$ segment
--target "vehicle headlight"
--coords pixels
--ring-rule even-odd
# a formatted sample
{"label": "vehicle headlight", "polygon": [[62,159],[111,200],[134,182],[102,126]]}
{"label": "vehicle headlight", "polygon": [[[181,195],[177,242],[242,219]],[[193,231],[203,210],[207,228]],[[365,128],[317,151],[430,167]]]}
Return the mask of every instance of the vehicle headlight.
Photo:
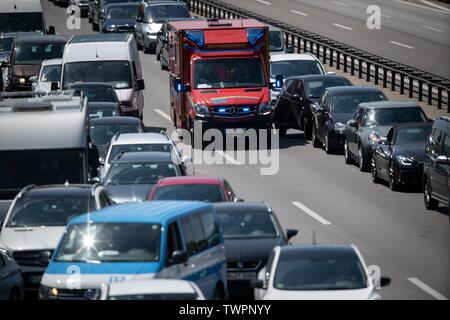
{"label": "vehicle headlight", "polygon": [[145,33],[149,36],[157,36],[157,32],[147,32]]}
{"label": "vehicle headlight", "polygon": [[194,107],[196,114],[199,117],[205,117],[209,116],[209,110],[207,106],[206,105],[198,104]]}
{"label": "vehicle headlight", "polygon": [[340,133],[342,133],[345,129],[346,125],[342,123],[338,122],[336,124],[335,122],[334,129],[334,130]]}
{"label": "vehicle headlight", "polygon": [[116,31],[116,25],[109,25],[105,27],[105,30],[108,31]]}
{"label": "vehicle headlight", "polygon": [[26,79],[24,78],[19,78],[19,82],[20,84],[24,84],[26,81]]}
{"label": "vehicle headlight", "polygon": [[57,299],[59,293],[57,288],[50,287],[42,285],[39,288],[39,299],[46,299],[44,300],[53,299]]}
{"label": "vehicle headlight", "polygon": [[373,132],[369,134],[368,139],[369,144],[373,145],[377,144],[380,139],[379,135]]}
{"label": "vehicle headlight", "polygon": [[414,160],[411,158],[403,156],[402,157],[401,155],[396,157],[397,161],[403,166],[409,167],[413,165],[414,164]]}
{"label": "vehicle headlight", "polygon": [[272,112],[272,108],[270,104],[271,103],[264,103],[259,106],[259,114],[262,115],[266,115],[270,114],[271,110]]}

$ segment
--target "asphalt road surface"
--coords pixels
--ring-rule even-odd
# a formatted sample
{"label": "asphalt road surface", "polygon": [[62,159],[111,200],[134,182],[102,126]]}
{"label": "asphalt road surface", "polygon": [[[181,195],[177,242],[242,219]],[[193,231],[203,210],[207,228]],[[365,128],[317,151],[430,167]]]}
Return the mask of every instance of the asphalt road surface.
{"label": "asphalt road surface", "polygon": [[[221,0],[223,1],[263,15],[318,34],[392,60],[450,79],[450,6],[435,1],[419,0],[287,0]],[[381,30],[368,30],[366,22],[369,16],[366,12],[369,5],[377,5],[381,10]]]}
{"label": "asphalt road surface", "polygon": [[[281,139],[279,151],[280,157],[279,172],[272,176],[261,176],[259,165],[195,165],[195,175],[220,175],[228,179],[238,195],[248,201],[264,201],[270,204],[285,228],[298,228],[299,234],[293,239],[294,243],[312,244],[314,233],[317,243],[353,244],[358,247],[369,265],[378,265],[383,275],[393,278],[391,285],[381,291],[385,299],[441,299],[450,297],[450,224],[446,209],[442,208],[437,212],[427,212],[424,207],[421,192],[391,192],[386,185],[374,185],[369,174],[362,174],[355,166],[345,166],[342,155],[326,155],[324,151],[305,144],[301,132],[289,131],[286,138]],[[147,126],[171,129],[171,123],[168,119],[169,107],[168,73],[161,70],[153,55],[141,54],[141,60],[146,84],[144,121]],[[83,18],[81,30],[67,30],[65,9],[56,7],[47,0],[42,0],[46,14],[47,23],[55,25],[57,32],[67,34],[92,33],[91,25]],[[323,11],[318,5],[305,5],[314,1],[280,1],[280,5],[266,10],[275,14],[293,3],[299,3],[299,9],[314,8],[314,12]],[[327,11],[320,13],[328,17],[326,23],[332,22],[337,13]],[[378,39],[364,42],[384,47],[388,45]],[[431,19],[437,12],[420,11],[425,19]],[[418,10],[405,6],[404,18]],[[405,59],[427,60],[420,56],[404,55]],[[256,10],[257,4],[246,0],[245,5]],[[317,19],[311,19],[311,28],[320,23]],[[440,46],[438,36],[433,40],[430,35],[429,40]],[[414,34],[414,30],[405,30],[401,35]],[[222,157],[233,158],[233,154],[221,153]],[[448,64],[448,60],[435,57],[434,61],[441,61]],[[365,1],[341,0],[353,4]],[[348,37],[358,45],[357,37]],[[399,4],[392,4],[389,8],[398,8]],[[300,21],[302,17],[293,17],[294,21]],[[323,29],[330,31],[331,27],[327,26]]]}

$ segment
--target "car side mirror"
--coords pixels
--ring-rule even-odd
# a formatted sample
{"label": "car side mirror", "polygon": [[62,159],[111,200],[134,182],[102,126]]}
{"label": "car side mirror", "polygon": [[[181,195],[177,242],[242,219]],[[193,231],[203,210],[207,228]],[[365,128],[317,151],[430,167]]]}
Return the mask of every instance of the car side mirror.
{"label": "car side mirror", "polygon": [[391,278],[387,277],[381,277],[380,280],[380,287],[384,287],[389,286],[391,282]]}
{"label": "car side mirror", "polygon": [[289,240],[298,234],[298,230],[294,229],[287,229],[286,232],[287,239]]}
{"label": "car side mirror", "polygon": [[38,257],[39,263],[44,266],[47,266],[49,264],[51,257],[51,252],[49,251],[44,251],[40,253]]}
{"label": "car side mirror", "polygon": [[142,23],[143,21],[143,19],[139,17],[137,17],[136,20],[137,23]]}
{"label": "car side mirror", "polygon": [[356,128],[358,127],[358,123],[357,120],[352,119],[351,121],[350,119],[347,123],[348,126]]}
{"label": "car side mirror", "polygon": [[182,264],[188,261],[188,256],[186,252],[185,251],[177,250],[173,252],[171,258],[169,262],[172,264],[176,265],[177,264]]}
{"label": "car side mirror", "polygon": [[192,163],[192,158],[188,156],[183,156],[181,160],[183,164],[190,163]]}
{"label": "car side mirror", "polygon": [[245,200],[241,198],[236,197],[234,200],[234,202],[237,202],[235,203],[240,202],[245,202]]}
{"label": "car side mirror", "polygon": [[47,34],[51,35],[55,35],[56,33],[55,27],[53,26],[49,26],[47,30]]}
{"label": "car side mirror", "polygon": [[331,71],[325,73],[328,75],[336,75],[336,73]]}
{"label": "car side mirror", "polygon": [[145,84],[144,79],[138,79],[136,82],[136,90],[141,91],[145,89]]}
{"label": "car side mirror", "polygon": [[94,177],[90,178],[90,183],[94,184],[95,183],[100,183],[100,178],[98,177]]}
{"label": "car side mirror", "polygon": [[2,61],[1,64],[2,69],[4,67],[5,68],[10,67],[10,65],[9,61]]}
{"label": "car side mirror", "polygon": [[51,91],[58,91],[59,89],[59,83],[57,82],[52,82],[51,85]]}
{"label": "car side mirror", "polygon": [[294,46],[288,46],[286,51],[288,54],[292,54],[296,51],[295,50]]}
{"label": "car side mirror", "polygon": [[266,287],[264,281],[259,279],[251,279],[250,282],[250,287],[255,288],[261,289],[265,289]]}
{"label": "car side mirror", "polygon": [[382,137],[378,140],[378,144],[381,145],[388,145],[390,144],[387,138],[388,137]]}
{"label": "car side mirror", "polygon": [[189,85],[184,85],[184,84],[181,78],[177,78],[176,80],[175,78],[174,85],[175,91],[179,93],[184,92],[190,92],[191,90],[191,86]]}
{"label": "car side mirror", "polygon": [[37,76],[31,76],[29,79],[30,82],[37,82]]}
{"label": "car side mirror", "polygon": [[450,158],[444,155],[441,155],[436,158],[436,163],[441,164],[449,164],[450,162]]}
{"label": "car side mirror", "polygon": [[321,105],[317,105],[316,110],[318,113],[322,113],[326,112],[326,108],[325,107]]}

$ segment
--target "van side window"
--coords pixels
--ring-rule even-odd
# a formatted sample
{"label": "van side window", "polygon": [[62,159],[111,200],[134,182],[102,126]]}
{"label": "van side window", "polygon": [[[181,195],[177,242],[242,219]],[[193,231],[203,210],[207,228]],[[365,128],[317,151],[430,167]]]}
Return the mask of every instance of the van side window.
{"label": "van side window", "polygon": [[199,215],[193,215],[195,216],[186,217],[181,221],[186,240],[187,250],[188,256],[192,256],[197,254],[206,249],[207,245],[206,236],[205,238],[203,227]]}
{"label": "van side window", "polygon": [[218,225],[215,216],[213,212],[205,212],[200,215],[200,217],[204,231],[205,236],[207,241],[207,248],[211,248],[220,244],[220,233]]}
{"label": "van side window", "polygon": [[178,224],[175,222],[169,225],[168,229],[167,238],[166,259],[166,265],[171,265],[170,260],[174,251],[181,250],[183,250],[180,233],[179,232]]}

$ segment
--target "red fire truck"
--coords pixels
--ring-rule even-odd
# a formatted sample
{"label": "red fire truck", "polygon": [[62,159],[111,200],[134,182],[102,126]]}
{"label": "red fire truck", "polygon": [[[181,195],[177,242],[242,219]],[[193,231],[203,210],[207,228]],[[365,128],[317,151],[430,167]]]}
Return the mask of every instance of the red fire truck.
{"label": "red fire truck", "polygon": [[171,117],[176,128],[190,129],[193,134],[194,124],[201,122],[203,131],[212,128],[218,128],[224,133],[240,133],[250,128],[257,129],[266,129],[271,127],[270,87],[282,87],[282,77],[277,77],[277,82],[271,85],[269,74],[269,48],[268,27],[254,19],[212,20],[200,19],[198,20],[172,21],[169,26],[169,64],[171,96]]}

